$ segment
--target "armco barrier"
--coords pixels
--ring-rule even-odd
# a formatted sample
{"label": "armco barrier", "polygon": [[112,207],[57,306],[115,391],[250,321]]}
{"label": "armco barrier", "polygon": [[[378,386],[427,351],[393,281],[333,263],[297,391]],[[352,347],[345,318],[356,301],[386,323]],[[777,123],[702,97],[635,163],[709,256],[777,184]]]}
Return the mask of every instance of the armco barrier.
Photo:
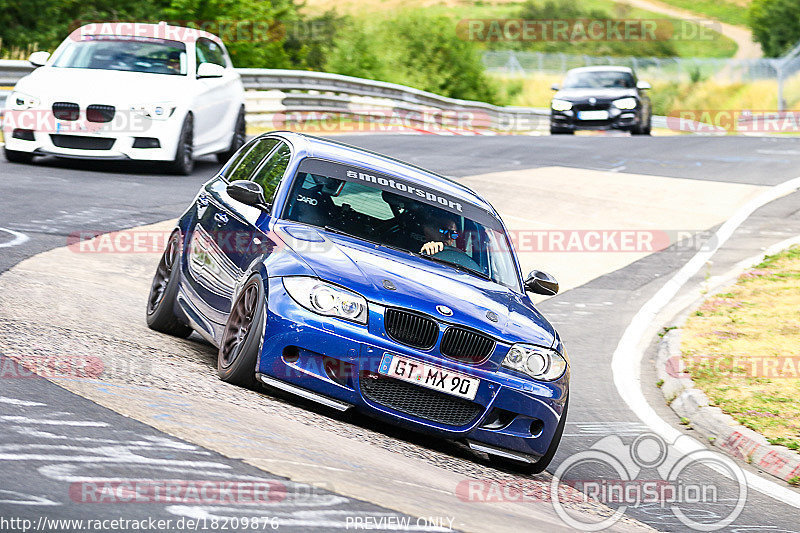
{"label": "armco barrier", "polygon": [[[248,125],[269,129],[281,129],[308,119],[315,120],[328,115],[351,117],[355,122],[377,124],[400,121],[414,129],[435,129],[457,132],[490,132],[503,133],[545,131],[549,126],[549,109],[492,105],[483,102],[455,99],[397,84],[322,72],[274,69],[237,69],[247,90],[246,108]],[[19,79],[33,70],[29,62],[21,60],[0,60],[0,106],[3,106],[10,89]],[[667,127],[666,117],[653,116],[653,127]]]}
{"label": "armco barrier", "polygon": [[[459,123],[467,125],[464,129],[506,131],[528,131],[542,129],[547,126],[548,109],[517,107],[501,107],[481,102],[453,99],[401,85],[334,74],[306,71],[271,69],[237,69],[248,92],[247,103],[248,123],[258,126],[280,125],[288,114],[340,114],[380,121],[390,117],[402,116],[404,120],[427,123],[432,120],[440,125],[449,126]],[[25,60],[0,60],[0,91],[6,91],[34,68]],[[279,114],[282,118],[275,121],[275,114]]]}

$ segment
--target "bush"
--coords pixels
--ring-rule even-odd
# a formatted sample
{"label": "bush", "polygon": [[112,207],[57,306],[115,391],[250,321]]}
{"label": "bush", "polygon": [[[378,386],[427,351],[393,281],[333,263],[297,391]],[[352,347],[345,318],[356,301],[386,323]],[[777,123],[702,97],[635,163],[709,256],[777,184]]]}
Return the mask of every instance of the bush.
{"label": "bush", "polygon": [[777,57],[784,54],[790,50],[794,44],[800,41],[800,3],[796,0],[753,0],[749,10],[749,23],[756,41],[760,43],[766,56]]}
{"label": "bush", "polygon": [[461,39],[455,33],[453,20],[444,16],[431,16],[414,12],[403,12],[382,20],[360,22],[348,20],[346,32],[339,33],[334,40],[326,66],[326,71],[402,84],[450,97],[491,102],[497,102],[499,98],[497,87],[486,75],[480,57],[480,51],[475,43]]}

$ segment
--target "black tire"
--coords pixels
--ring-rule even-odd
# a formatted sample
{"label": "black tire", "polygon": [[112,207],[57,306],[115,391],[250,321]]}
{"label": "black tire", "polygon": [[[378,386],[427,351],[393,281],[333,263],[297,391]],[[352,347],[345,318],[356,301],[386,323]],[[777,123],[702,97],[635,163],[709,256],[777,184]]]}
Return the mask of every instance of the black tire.
{"label": "black tire", "polygon": [[148,299],[146,320],[149,328],[160,332],[179,337],[186,338],[193,332],[192,328],[182,322],[175,312],[175,306],[180,279],[180,253],[181,241],[179,231],[174,231],[170,238],[160,261],[153,279]]}
{"label": "black tire", "polygon": [[217,369],[219,378],[225,382],[253,389],[257,382],[255,374],[259,352],[262,346],[264,322],[266,318],[265,307],[265,290],[260,274],[253,274],[246,282],[233,304],[225,327],[219,349]]}
{"label": "black tire", "polygon": [[561,129],[551,128],[550,130],[550,134],[553,135],[574,135],[574,130],[568,129]]}
{"label": "black tire", "polygon": [[184,120],[181,131],[175,157],[173,161],[169,164],[169,169],[172,173],[180,175],[188,175],[192,173],[194,167],[193,150],[193,117],[190,112]]}
{"label": "black tire", "polygon": [[648,118],[647,124],[643,130],[643,135],[651,135],[652,125],[652,116],[651,114]]}
{"label": "black tire", "polygon": [[14,163],[22,163],[24,164],[31,163],[33,159],[33,153],[10,150],[4,147],[4,154],[7,161]]}
{"label": "black tire", "polygon": [[524,463],[520,461],[516,461],[493,455],[489,455],[490,462],[494,465],[504,469],[511,470],[522,474],[531,475],[535,475],[544,472],[551,462],[555,455],[563,435],[568,410],[569,398],[567,398],[560,420],[547,451],[536,463]]}
{"label": "black tire", "polygon": [[650,135],[651,131],[651,117],[648,117],[646,125],[645,123],[638,124],[633,128],[631,130],[631,135]]}
{"label": "black tire", "polygon": [[244,144],[246,140],[246,129],[245,110],[243,106],[240,109],[235,125],[230,147],[227,151],[216,154],[216,158],[219,163],[222,164],[226,163]]}

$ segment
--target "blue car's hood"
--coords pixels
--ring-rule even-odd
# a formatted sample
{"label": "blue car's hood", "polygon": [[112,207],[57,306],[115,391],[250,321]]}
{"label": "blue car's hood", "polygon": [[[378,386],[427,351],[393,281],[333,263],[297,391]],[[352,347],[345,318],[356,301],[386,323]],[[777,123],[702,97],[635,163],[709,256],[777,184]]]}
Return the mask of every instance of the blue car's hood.
{"label": "blue car's hood", "polygon": [[[433,261],[344,236],[293,224],[281,224],[277,229],[280,234],[289,236],[283,239],[319,278],[347,287],[361,294],[370,301],[386,306],[407,308],[482,331],[505,342],[527,342],[550,347],[554,344],[555,330],[533,306],[528,297],[505,287]],[[444,305],[452,309],[454,316],[445,318],[437,312],[436,305]],[[490,321],[487,316],[489,310],[497,314],[498,322]],[[384,280],[391,282],[397,290],[389,290],[384,287]]]}

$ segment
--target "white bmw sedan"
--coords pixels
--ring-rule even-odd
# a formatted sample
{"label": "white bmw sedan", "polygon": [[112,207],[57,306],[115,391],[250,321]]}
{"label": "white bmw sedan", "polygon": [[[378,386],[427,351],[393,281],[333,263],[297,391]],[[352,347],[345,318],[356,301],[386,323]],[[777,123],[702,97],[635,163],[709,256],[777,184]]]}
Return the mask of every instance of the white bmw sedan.
{"label": "white bmw sedan", "polygon": [[86,25],[74,31],[53,53],[35,52],[29,60],[37,69],[19,81],[7,99],[3,127],[6,159],[13,162],[28,162],[40,155],[87,159],[127,159],[165,162],[174,173],[187,174],[192,171],[195,157],[213,154],[221,161],[227,160],[245,141],[244,87],[221,40],[209,32],[161,24],[107,23]]}

